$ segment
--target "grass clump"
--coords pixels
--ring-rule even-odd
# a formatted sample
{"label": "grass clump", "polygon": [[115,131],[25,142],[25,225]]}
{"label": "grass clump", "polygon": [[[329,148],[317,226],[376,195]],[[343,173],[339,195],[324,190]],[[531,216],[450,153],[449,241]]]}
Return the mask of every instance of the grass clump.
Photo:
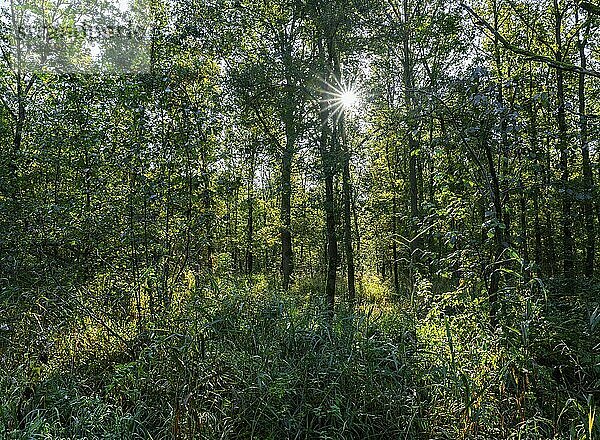
{"label": "grass clump", "polygon": [[[6,346],[0,361],[0,393],[5,397],[0,405],[0,434],[7,439],[44,438],[186,439],[241,438],[271,439],[296,438],[349,439],[382,438],[460,438],[469,439],[510,438],[593,438],[598,433],[594,386],[594,348],[589,341],[575,343],[579,329],[593,338],[597,329],[574,317],[580,327],[563,334],[550,331],[556,310],[524,303],[528,331],[517,338],[509,327],[503,334],[492,334],[481,317],[484,305],[475,294],[470,302],[463,292],[439,292],[440,298],[398,298],[375,278],[365,279],[359,289],[360,299],[353,312],[341,302],[333,321],[328,321],[317,283],[300,283],[286,294],[264,282],[225,278],[198,284],[160,317],[125,321],[89,319],[66,321],[45,336],[51,351],[43,352],[34,345]],[[24,320],[12,323],[14,340],[29,337]],[[566,386],[573,365],[581,380]],[[571,351],[550,351],[562,340]]]}

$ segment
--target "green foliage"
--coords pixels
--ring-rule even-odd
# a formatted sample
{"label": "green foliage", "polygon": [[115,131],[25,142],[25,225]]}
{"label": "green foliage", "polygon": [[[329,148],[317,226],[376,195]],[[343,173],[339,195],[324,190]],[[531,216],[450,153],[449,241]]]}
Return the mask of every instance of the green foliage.
{"label": "green foliage", "polygon": [[[81,2],[13,0],[0,3],[0,430],[0,438],[312,438],[591,439],[600,436],[597,407],[600,385],[600,314],[598,272],[598,57],[597,11],[588,2],[395,0],[359,2],[343,0],[213,0],[133,1],[129,12],[121,13],[108,2]],[[39,38],[23,42],[21,31],[76,30],[79,18],[96,16],[100,25],[127,16],[148,30],[142,41],[101,39],[100,61],[80,33],[54,55],[30,59],[28,44],[60,43]],[[343,91],[358,96],[353,111],[341,105]],[[58,71],[56,63],[72,67],[69,73]],[[122,63],[134,71],[118,75]]]}
{"label": "green foliage", "polygon": [[[0,392],[7,397],[0,407],[0,430],[6,438],[216,438],[369,438],[493,438],[578,438],[597,435],[597,360],[591,340],[581,345],[580,331],[595,336],[594,313],[588,309],[560,309],[545,303],[544,296],[519,304],[525,314],[520,332],[510,329],[499,339],[489,331],[481,310],[486,304],[473,294],[476,285],[440,294],[436,299],[423,294],[415,303],[416,315],[408,312],[411,306],[397,303],[389,287],[370,276],[359,286],[360,305],[353,314],[341,309],[332,323],[323,312],[322,298],[314,293],[322,288],[318,282],[307,283],[288,294],[281,294],[260,279],[250,282],[240,279],[205,280],[174,312],[141,328],[120,329],[132,351],[127,351],[96,322],[88,320],[57,332],[54,336],[62,345],[43,357],[39,350],[23,349],[23,356],[3,356]],[[560,315],[565,327],[549,323]]]}

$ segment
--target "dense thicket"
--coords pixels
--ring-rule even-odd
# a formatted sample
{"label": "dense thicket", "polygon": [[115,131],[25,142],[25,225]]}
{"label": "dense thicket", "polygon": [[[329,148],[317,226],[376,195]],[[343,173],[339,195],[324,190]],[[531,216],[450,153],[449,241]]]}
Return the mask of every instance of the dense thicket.
{"label": "dense thicket", "polygon": [[[212,0],[134,1],[125,13],[106,3],[80,2],[66,8],[56,1],[12,0],[2,5],[0,87],[0,436],[8,438],[567,438],[591,440],[600,434],[596,400],[600,397],[600,316],[598,275],[600,58],[600,5],[574,0],[473,0],[449,3],[442,0]],[[79,17],[92,14],[102,24],[124,19],[147,30],[142,47],[105,44],[94,54],[83,38],[53,41],[45,30],[35,42],[14,28],[74,30]],[[62,45],[69,48],[57,54],[50,49]]]}

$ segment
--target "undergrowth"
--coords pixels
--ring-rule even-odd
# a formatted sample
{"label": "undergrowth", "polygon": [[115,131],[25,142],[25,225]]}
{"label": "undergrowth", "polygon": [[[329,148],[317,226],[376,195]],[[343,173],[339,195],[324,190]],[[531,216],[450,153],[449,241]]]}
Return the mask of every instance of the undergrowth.
{"label": "undergrowth", "polygon": [[[99,310],[94,296],[78,300],[86,308],[70,309],[64,305],[50,314],[51,301],[40,299],[0,330],[0,437],[10,439],[108,438],[121,439],[148,438],[364,439],[463,438],[591,439],[599,435],[596,407],[598,397],[598,309],[589,309],[590,298],[561,294],[559,285],[526,292],[506,292],[507,316],[517,316],[514,326],[509,318],[501,332],[492,334],[481,317],[485,306],[475,286],[465,286],[457,291],[438,293],[424,287],[417,300],[392,296],[390,289],[376,277],[364,277],[359,287],[360,300],[353,312],[342,302],[332,323],[328,321],[321,298],[321,284],[312,280],[299,281],[289,294],[278,291],[265,280],[215,279],[187,284],[170,311],[152,319],[146,315],[124,320],[108,314],[86,315],[85,310]],[[591,285],[579,290],[590,292]]]}

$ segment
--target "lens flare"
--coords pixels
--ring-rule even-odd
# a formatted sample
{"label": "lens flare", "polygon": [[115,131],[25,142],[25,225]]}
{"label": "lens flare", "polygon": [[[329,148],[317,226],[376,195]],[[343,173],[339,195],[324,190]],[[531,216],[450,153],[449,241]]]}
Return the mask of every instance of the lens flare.
{"label": "lens flare", "polygon": [[340,104],[345,108],[343,109],[351,109],[357,105],[358,101],[358,97],[355,91],[354,91],[350,89],[348,90],[343,91],[339,97]]}
{"label": "lens flare", "polygon": [[351,83],[344,83],[340,81],[332,84],[324,81],[325,85],[321,92],[324,97],[322,101],[326,106],[327,111],[329,111],[332,118],[339,119],[343,118],[344,115],[357,112],[361,104],[361,101],[358,90],[355,84]]}

